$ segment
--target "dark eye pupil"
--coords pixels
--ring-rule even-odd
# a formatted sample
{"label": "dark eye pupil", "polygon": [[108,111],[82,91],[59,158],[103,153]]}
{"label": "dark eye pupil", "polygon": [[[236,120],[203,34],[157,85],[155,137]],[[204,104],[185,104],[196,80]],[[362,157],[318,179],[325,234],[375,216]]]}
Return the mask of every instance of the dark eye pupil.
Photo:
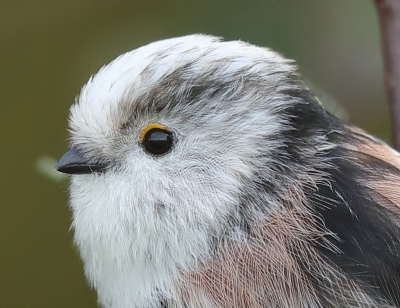
{"label": "dark eye pupil", "polygon": [[143,144],[145,149],[150,153],[156,155],[158,155],[163,154],[167,152],[171,149],[173,142],[172,133],[161,129],[155,128],[153,128],[146,133]]}

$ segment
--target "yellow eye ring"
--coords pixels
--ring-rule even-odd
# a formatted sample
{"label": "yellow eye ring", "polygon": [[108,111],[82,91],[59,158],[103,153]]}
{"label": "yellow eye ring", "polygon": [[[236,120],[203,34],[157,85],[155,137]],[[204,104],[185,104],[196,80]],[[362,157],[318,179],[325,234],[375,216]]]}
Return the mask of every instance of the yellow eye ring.
{"label": "yellow eye ring", "polygon": [[148,125],[141,131],[139,138],[140,143],[143,143],[146,135],[150,130],[154,129],[158,129],[168,131],[168,129],[164,126],[160,124],[154,123],[152,123]]}
{"label": "yellow eye ring", "polygon": [[168,153],[172,149],[174,142],[174,137],[173,133],[164,126],[160,124],[152,123],[145,127],[142,131],[139,137],[140,144],[141,144],[143,149],[149,154],[155,156],[160,156]]}

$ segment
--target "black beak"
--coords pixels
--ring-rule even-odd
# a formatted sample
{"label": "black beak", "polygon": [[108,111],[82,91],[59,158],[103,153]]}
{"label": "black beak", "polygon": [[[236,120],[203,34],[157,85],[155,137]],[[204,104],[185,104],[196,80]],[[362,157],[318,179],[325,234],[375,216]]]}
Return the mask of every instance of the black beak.
{"label": "black beak", "polygon": [[92,160],[87,158],[82,155],[77,148],[73,147],[64,154],[57,163],[55,167],[57,171],[68,174],[88,174],[96,172],[100,172],[104,170],[107,164],[93,163]]}

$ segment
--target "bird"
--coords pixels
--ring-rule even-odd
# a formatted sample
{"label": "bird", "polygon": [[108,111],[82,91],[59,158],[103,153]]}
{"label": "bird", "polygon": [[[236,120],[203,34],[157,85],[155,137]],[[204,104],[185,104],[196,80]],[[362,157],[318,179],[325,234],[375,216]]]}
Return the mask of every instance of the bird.
{"label": "bird", "polygon": [[124,308],[173,307],[178,308],[257,307],[400,307],[400,155],[389,145],[354,125],[338,118],[327,111],[303,81],[295,62],[268,48],[260,47],[241,41],[228,41],[209,35],[193,34],[154,42],[119,56],[91,77],[70,109],[68,125],[70,134],[69,149],[59,160],[54,169],[71,176],[69,195],[75,244],[83,261],[84,272],[90,286],[95,289],[100,307]]}

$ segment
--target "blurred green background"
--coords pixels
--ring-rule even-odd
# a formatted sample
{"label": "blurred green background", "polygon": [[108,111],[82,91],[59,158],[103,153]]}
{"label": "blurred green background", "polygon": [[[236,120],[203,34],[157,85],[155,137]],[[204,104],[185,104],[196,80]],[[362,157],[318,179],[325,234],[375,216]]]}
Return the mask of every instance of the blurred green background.
{"label": "blurred green background", "polygon": [[0,307],[96,307],[95,293],[86,285],[81,262],[73,246],[67,197],[67,179],[56,181],[39,172],[37,168],[38,161],[51,169],[52,165],[41,158],[46,155],[57,159],[67,148],[67,119],[69,107],[87,79],[103,65],[122,53],[154,40],[192,33],[214,34],[230,40],[239,39],[271,48],[297,61],[305,78],[310,81],[324,99],[338,104],[346,110],[349,120],[386,140],[390,140],[389,123],[384,93],[378,22],[372,0],[322,0],[206,1],[57,1],[34,0],[30,1],[1,0],[0,5],[0,53],[1,137],[2,147],[0,165],[1,182],[0,225]]}

